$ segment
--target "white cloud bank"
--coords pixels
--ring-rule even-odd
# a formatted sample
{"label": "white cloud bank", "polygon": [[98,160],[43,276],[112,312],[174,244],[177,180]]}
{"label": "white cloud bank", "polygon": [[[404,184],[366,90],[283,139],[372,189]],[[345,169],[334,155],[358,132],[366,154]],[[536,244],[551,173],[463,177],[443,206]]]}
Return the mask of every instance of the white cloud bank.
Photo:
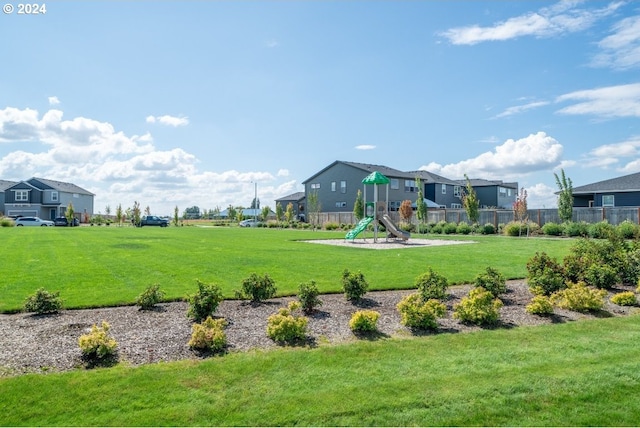
{"label": "white cloud bank", "polygon": [[[273,200],[296,191],[296,180],[281,182],[271,172],[241,172],[233,170],[220,172],[198,170],[199,159],[180,148],[157,150],[150,134],[128,136],[118,131],[109,123],[81,117],[63,121],[63,111],[52,109],[40,116],[37,110],[8,107],[0,111],[0,144],[5,148],[15,146],[20,148],[0,157],[0,180],[24,180],[35,176],[74,183],[96,194],[94,211],[101,212],[109,204],[112,210],[120,203],[126,208],[136,200],[156,214],[171,214],[176,204],[181,210],[197,204],[201,209],[225,208],[229,205],[249,205],[254,195],[254,182],[258,183],[259,197],[264,205],[268,204],[274,208]],[[276,175],[280,177],[288,177],[288,170],[279,170]]]}
{"label": "white cloud bank", "polygon": [[359,150],[373,150],[377,147],[374,145],[359,145],[354,147],[356,148],[354,149]]}
{"label": "white cloud bank", "polygon": [[640,16],[634,16],[623,19],[612,26],[611,34],[602,40],[598,45],[602,52],[595,56],[591,65],[598,67],[609,67],[621,70],[626,70],[640,66]]}
{"label": "white cloud bank", "polygon": [[178,117],[167,115],[159,116],[155,116],[149,115],[151,116],[147,116],[146,121],[148,123],[159,123],[165,125],[176,127],[181,126],[185,126],[189,124],[189,121],[187,117]]}
{"label": "white cloud bank", "polygon": [[561,102],[570,101],[577,102],[558,111],[559,113],[568,114],[595,115],[607,118],[620,117],[640,117],[640,83],[614,86],[572,92],[561,96],[556,99],[556,102]]}

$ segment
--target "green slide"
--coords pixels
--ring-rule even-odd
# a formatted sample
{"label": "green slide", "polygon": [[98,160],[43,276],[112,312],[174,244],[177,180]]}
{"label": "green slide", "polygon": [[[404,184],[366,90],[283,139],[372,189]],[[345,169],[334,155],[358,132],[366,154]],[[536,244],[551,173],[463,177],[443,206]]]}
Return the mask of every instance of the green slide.
{"label": "green slide", "polygon": [[366,217],[359,221],[359,222],[354,229],[351,230],[346,234],[345,239],[351,239],[351,240],[355,239],[357,235],[361,232],[373,221],[373,217]]}

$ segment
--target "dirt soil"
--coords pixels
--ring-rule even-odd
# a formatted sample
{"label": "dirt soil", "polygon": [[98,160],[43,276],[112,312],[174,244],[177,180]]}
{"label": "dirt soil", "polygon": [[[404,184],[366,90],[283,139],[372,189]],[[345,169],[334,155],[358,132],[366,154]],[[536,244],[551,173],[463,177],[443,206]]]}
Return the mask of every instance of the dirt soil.
{"label": "dirt soil", "polygon": [[[210,357],[190,349],[187,344],[190,338],[192,323],[186,316],[188,306],[185,301],[159,304],[155,310],[144,311],[134,306],[79,310],[65,310],[58,314],[42,316],[24,313],[0,316],[0,376],[10,376],[33,372],[55,372],[89,367],[88,362],[83,360],[78,343],[79,336],[88,332],[92,325],[107,321],[111,326],[111,333],[118,343],[117,362],[134,366],[144,364],[187,359],[200,359]],[[378,322],[379,338],[405,336],[417,334],[402,325],[396,306],[401,299],[416,290],[368,292],[359,304],[354,304],[346,300],[343,294],[322,295],[319,310],[309,317],[308,341],[302,346],[313,347],[359,340],[349,329],[348,322],[354,312],[364,308],[376,310],[381,314]],[[279,347],[265,335],[267,318],[295,297],[273,299],[258,305],[232,300],[222,301],[216,315],[225,318],[229,324],[226,329],[228,344],[227,353]],[[500,325],[491,328],[507,328],[565,322],[599,317],[628,315],[638,309],[613,305],[608,299],[604,310],[597,314],[584,314],[558,309],[549,318],[529,314],[524,310],[532,297],[524,280],[507,281],[508,292],[502,296],[503,303]],[[447,314],[438,321],[438,331],[419,334],[463,333],[483,329],[479,326],[463,324],[453,318],[453,306],[473,287],[464,285],[449,288],[447,301]],[[616,292],[633,290],[631,287],[610,291],[610,296]]]}

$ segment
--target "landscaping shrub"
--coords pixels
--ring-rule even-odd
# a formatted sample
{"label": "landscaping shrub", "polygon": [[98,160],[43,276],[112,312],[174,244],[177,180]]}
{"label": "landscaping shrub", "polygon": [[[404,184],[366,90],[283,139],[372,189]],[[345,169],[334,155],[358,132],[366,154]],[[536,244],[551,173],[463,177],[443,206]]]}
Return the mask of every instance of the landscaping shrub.
{"label": "landscaping shrub", "polygon": [[446,234],[452,234],[456,233],[457,229],[457,227],[456,223],[450,222],[449,223],[445,223],[443,226],[443,233]]}
{"label": "landscaping shrub", "polygon": [[637,243],[634,243],[627,252],[622,264],[619,268],[618,272],[620,281],[625,285],[633,285],[637,283],[640,278],[640,248],[636,248]]}
{"label": "landscaping shrub", "polygon": [[252,273],[249,277],[244,280],[242,284],[242,290],[235,292],[237,298],[259,302],[272,298],[276,295],[277,290],[273,279],[266,274],[262,277],[259,277],[256,273]]}
{"label": "landscaping shrub", "polygon": [[[590,285],[606,288],[616,283],[619,279],[618,271],[623,273],[626,281],[632,280],[637,274],[627,255],[627,246],[625,241],[612,234],[608,240],[582,239],[577,240],[571,248],[569,253],[564,260],[565,279],[572,282],[586,281]],[[599,267],[604,267],[603,272],[598,272]]]}
{"label": "landscaping shrub", "polygon": [[561,236],[563,233],[564,229],[562,225],[552,222],[548,222],[550,223],[545,223],[543,227],[542,226],[542,231],[544,235],[553,236]]}
{"label": "landscaping shrub", "polygon": [[339,228],[339,226],[337,223],[333,222],[327,222],[325,223],[324,224],[324,229],[328,231],[335,230]]}
{"label": "landscaping shrub", "polygon": [[12,219],[11,218],[3,217],[4,218],[0,218],[0,227],[13,227],[14,225],[14,223]]}
{"label": "landscaping shrub", "polygon": [[481,229],[480,233],[487,235],[495,234],[496,232],[495,227],[494,225],[490,223],[486,223]]}
{"label": "landscaping shrub", "polygon": [[199,350],[218,352],[224,349],[227,345],[227,338],[223,328],[228,324],[224,318],[214,319],[209,315],[201,324],[196,323],[192,327],[192,333],[191,338],[188,343],[189,347]]}
{"label": "landscaping shrub", "polygon": [[457,234],[467,235],[471,233],[473,231],[472,230],[471,226],[466,223],[462,222],[464,223],[461,223],[457,226],[456,231]]}
{"label": "landscaping shrub", "polygon": [[500,299],[496,298],[489,292],[482,288],[477,287],[472,289],[466,297],[462,298],[459,304],[454,305],[454,318],[458,319],[462,321],[477,324],[494,324],[499,320],[500,314],[500,308],[504,305]]}
{"label": "landscaping shrub", "polygon": [[90,333],[80,336],[78,343],[83,355],[88,358],[97,359],[102,359],[111,356],[115,353],[117,346],[116,340],[109,334],[110,326],[107,322],[103,321],[100,327],[94,324],[91,329]]}
{"label": "landscaping shrub", "polygon": [[629,220],[625,220],[616,227],[616,230],[619,236],[620,236],[624,239],[632,239],[637,238],[640,234],[640,227],[634,223]]}
{"label": "landscaping shrub", "polygon": [[594,263],[587,268],[584,276],[584,280],[588,285],[603,289],[610,288],[614,286],[618,281],[618,276],[616,270],[612,267],[608,265]]}
{"label": "landscaping shrub", "polygon": [[409,328],[422,329],[437,329],[437,318],[445,315],[446,311],[446,306],[442,303],[435,299],[424,300],[422,296],[418,293],[412,293],[406,297],[397,304],[397,308],[401,316],[401,323]]}
{"label": "landscaping shrub", "polygon": [[142,310],[147,310],[151,309],[158,303],[162,300],[164,296],[164,292],[160,290],[159,284],[155,284],[146,288],[136,299],[136,305],[140,306]]}
{"label": "landscaping shrub", "polygon": [[430,232],[430,226],[427,224],[419,224],[417,228],[416,232],[420,234],[426,234]]}
{"label": "landscaping shrub", "polygon": [[538,224],[534,222],[523,222],[513,221],[508,223],[504,226],[502,230],[504,235],[511,236],[528,236],[537,234],[539,232],[540,228]]}
{"label": "landscaping shrub", "polygon": [[589,224],[587,231],[588,236],[595,239],[605,239],[611,237],[615,232],[615,227],[609,223],[605,219],[603,221],[596,223]]}
{"label": "landscaping shrub", "polygon": [[531,303],[527,305],[525,309],[527,313],[544,316],[553,314],[553,306],[550,298],[546,296],[537,295],[532,298]]}
{"label": "landscaping shrub", "polygon": [[380,316],[379,312],[372,310],[361,310],[354,313],[351,318],[349,322],[349,326],[352,331],[358,333],[364,333],[373,332],[377,331],[377,322]]}
{"label": "landscaping shrub", "polygon": [[299,286],[298,298],[300,302],[303,312],[308,314],[314,311],[317,307],[322,305],[322,301],[318,298],[319,294],[319,291],[316,285],[315,281],[311,281],[307,283],[301,283]]}
{"label": "landscaping shrub", "polygon": [[490,292],[494,297],[498,297],[502,294],[506,292],[506,282],[504,276],[498,271],[490,267],[487,267],[484,273],[478,274],[475,279],[473,284],[477,287],[481,287]]}
{"label": "landscaping shrub", "polygon": [[399,228],[404,231],[407,232],[413,233],[415,230],[415,225],[411,223],[407,223],[403,222],[404,223],[400,223]]}
{"label": "landscaping shrub", "polygon": [[559,291],[553,294],[551,299],[554,304],[562,308],[579,312],[597,311],[603,308],[605,302],[604,299],[608,293],[604,290],[587,287],[583,281],[577,283],[569,283],[568,288]]}
{"label": "landscaping shrub", "polygon": [[362,298],[366,294],[369,285],[361,272],[353,273],[349,272],[349,269],[344,269],[342,276],[342,280],[343,290],[347,300],[356,301]]}
{"label": "landscaping shrub", "polygon": [[434,271],[430,266],[427,272],[418,276],[415,281],[415,286],[422,297],[423,300],[436,299],[442,299],[446,297],[446,291],[449,285],[447,279],[443,276]]}
{"label": "landscaping shrub", "polygon": [[432,226],[430,231],[434,234],[442,234],[443,232],[444,227],[447,223],[444,221],[439,221],[439,222]]}
{"label": "landscaping shrub", "polygon": [[63,301],[59,296],[59,292],[52,293],[40,287],[34,294],[26,298],[24,305],[25,312],[34,312],[38,314],[47,314],[59,312],[63,306]]}
{"label": "landscaping shrub", "polygon": [[291,343],[297,341],[304,340],[306,337],[308,318],[298,314],[300,306],[299,302],[293,301],[288,304],[288,307],[279,309],[278,313],[269,316],[267,322],[267,333],[268,337],[277,342],[282,343]]}
{"label": "landscaping shrub", "polygon": [[637,299],[634,293],[630,291],[625,292],[621,292],[616,294],[612,296],[610,300],[615,304],[622,306],[635,306],[637,303]]}
{"label": "landscaping shrub", "polygon": [[588,228],[589,224],[583,221],[581,222],[567,222],[563,224],[564,234],[569,237],[586,237],[588,234]]}
{"label": "landscaping shrub", "polygon": [[536,252],[536,254],[528,261],[526,266],[527,270],[527,282],[532,293],[539,295],[549,295],[561,289],[565,288],[565,281],[563,273],[563,268],[553,259],[544,252],[540,253]]}
{"label": "landscaping shrub", "polygon": [[189,307],[187,314],[188,317],[198,322],[199,322],[214,314],[223,298],[220,288],[214,284],[206,284],[198,280],[197,279],[198,291],[193,295],[188,297]]}

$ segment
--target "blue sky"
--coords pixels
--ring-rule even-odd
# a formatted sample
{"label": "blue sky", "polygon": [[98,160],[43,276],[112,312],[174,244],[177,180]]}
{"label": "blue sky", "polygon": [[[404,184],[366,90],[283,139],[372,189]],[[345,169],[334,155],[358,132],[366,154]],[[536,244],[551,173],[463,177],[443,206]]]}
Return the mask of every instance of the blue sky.
{"label": "blue sky", "polygon": [[0,17],[0,179],[19,180],[35,176],[72,182],[96,193],[95,211],[132,206],[135,199],[158,215],[197,205],[202,209],[251,204],[256,184],[262,205],[274,206],[274,199],[303,189],[302,182],[335,160],[380,164],[402,170],[424,169],[454,179],[468,177],[516,181],[527,190],[529,207],[556,207],[554,174],[562,168],[576,186],[640,171],[640,3],[631,1],[210,1],[47,1],[45,15],[18,15],[18,2],[4,0],[17,9]]}

